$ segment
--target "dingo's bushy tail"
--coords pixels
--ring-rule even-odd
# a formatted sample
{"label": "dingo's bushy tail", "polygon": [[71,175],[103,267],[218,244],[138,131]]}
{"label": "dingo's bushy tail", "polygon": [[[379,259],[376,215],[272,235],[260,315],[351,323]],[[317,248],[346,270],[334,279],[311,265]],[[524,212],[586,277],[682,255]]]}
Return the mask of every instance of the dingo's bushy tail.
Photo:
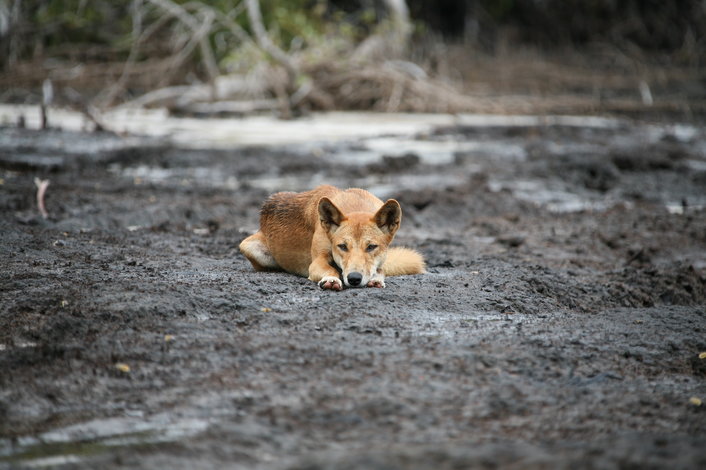
{"label": "dingo's bushy tail", "polygon": [[422,255],[412,249],[401,247],[392,247],[388,249],[386,260],[382,268],[386,276],[393,276],[417,274],[421,274],[426,272],[426,266]]}

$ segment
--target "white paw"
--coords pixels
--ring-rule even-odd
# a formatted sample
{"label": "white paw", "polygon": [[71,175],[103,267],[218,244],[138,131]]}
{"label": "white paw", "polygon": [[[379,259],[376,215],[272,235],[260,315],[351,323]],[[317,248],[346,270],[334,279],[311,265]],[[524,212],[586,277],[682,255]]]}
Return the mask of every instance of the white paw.
{"label": "white paw", "polygon": [[370,280],[367,284],[367,287],[383,288],[385,287],[384,276],[385,275],[379,274],[375,274]]}
{"label": "white paw", "polygon": [[317,284],[323,289],[327,289],[339,291],[342,290],[342,285],[341,281],[338,277],[330,276],[324,276]]}

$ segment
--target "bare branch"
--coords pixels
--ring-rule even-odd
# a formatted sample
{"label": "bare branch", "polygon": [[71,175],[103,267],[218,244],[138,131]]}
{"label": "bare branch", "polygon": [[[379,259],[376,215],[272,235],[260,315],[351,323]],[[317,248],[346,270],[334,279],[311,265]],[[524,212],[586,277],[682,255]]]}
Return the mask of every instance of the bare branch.
{"label": "bare branch", "polygon": [[119,108],[146,107],[161,103],[172,101],[189,93],[193,93],[202,91],[200,87],[195,88],[194,86],[184,85],[182,86],[177,86],[161,88],[151,91],[142,95],[137,98],[119,105]]}
{"label": "bare branch", "polygon": [[109,87],[107,91],[103,91],[94,102],[101,102],[110,105],[120,91],[124,89],[126,80],[137,58],[140,46],[143,40],[142,27],[142,0],[133,0],[132,7],[132,19],[133,23],[131,48],[127,59],[123,67],[120,77]]}
{"label": "bare branch", "polygon": [[405,0],[384,0],[385,5],[389,11],[390,19],[379,27],[377,32],[362,41],[355,51],[352,56],[355,61],[362,62],[367,62],[373,60],[384,60],[401,57],[404,53],[407,47],[412,28],[408,9]]}
{"label": "bare branch", "polygon": [[163,9],[189,27],[195,33],[188,46],[184,48],[177,57],[176,64],[182,63],[193,50],[196,44],[199,44],[203,62],[210,79],[211,80],[215,79],[219,73],[216,61],[207,39],[207,35],[214,20],[215,16],[212,10],[206,7],[199,10],[202,16],[201,21],[198,20],[185,9],[181,6],[169,0],[147,0],[151,3]]}
{"label": "bare branch", "polygon": [[216,19],[234,35],[237,39],[246,44],[253,44],[252,38],[250,36],[241,26],[237,24],[234,20],[242,10],[238,8],[243,4],[239,4],[229,15],[225,15],[218,11],[216,11]]}
{"label": "bare branch", "polygon": [[290,87],[292,89],[298,75],[298,71],[294,64],[288,55],[273,43],[269,37],[264,26],[258,0],[246,0],[246,5],[249,19],[259,47],[275,59],[281,65],[286,69],[289,81]]}

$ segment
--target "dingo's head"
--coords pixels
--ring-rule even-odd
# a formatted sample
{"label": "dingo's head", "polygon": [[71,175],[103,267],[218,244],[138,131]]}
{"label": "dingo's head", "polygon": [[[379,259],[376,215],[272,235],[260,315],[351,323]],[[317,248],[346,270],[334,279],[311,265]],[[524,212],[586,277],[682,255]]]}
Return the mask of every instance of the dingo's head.
{"label": "dingo's head", "polygon": [[392,241],[401,221],[401,208],[397,200],[389,199],[376,213],[360,212],[352,212],[344,215],[340,210],[330,199],[323,197],[319,202],[318,209],[320,221],[331,243],[331,250],[333,259],[342,272],[342,278],[345,286],[365,287],[378,272],[384,263],[388,246]]}

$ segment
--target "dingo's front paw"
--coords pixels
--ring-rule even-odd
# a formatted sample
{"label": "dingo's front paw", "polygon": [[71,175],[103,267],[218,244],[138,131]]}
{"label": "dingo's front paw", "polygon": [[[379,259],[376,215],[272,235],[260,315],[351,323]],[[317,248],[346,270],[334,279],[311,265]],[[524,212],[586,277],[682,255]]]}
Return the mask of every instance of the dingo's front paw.
{"label": "dingo's front paw", "polygon": [[367,287],[383,288],[385,287],[384,276],[378,275],[374,275],[367,284]]}
{"label": "dingo's front paw", "polygon": [[339,291],[342,290],[342,284],[340,279],[336,277],[332,276],[324,276],[317,284],[323,289],[327,289]]}

